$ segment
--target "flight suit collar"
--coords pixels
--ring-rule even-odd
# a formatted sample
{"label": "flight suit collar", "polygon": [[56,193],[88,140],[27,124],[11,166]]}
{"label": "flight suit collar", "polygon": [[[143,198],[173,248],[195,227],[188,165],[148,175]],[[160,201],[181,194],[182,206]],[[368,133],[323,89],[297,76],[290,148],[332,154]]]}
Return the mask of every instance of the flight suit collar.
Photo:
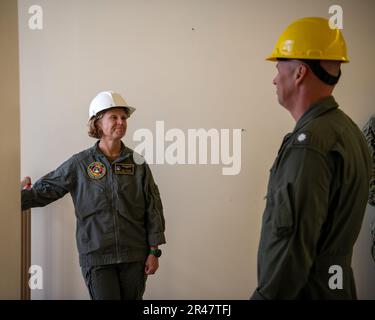
{"label": "flight suit collar", "polygon": [[324,113],[325,113],[334,109],[338,108],[338,105],[333,96],[328,96],[318,101],[311,105],[311,106],[303,115],[297,122],[294,131],[295,132],[304,127],[307,123],[316,118]]}
{"label": "flight suit collar", "polygon": [[[113,162],[117,162],[118,160],[122,160],[127,157],[131,154],[131,149],[127,148],[123,142],[121,140],[121,149],[119,158]],[[100,150],[99,145],[100,140],[98,140],[92,148],[93,153],[98,154],[99,154],[101,157],[106,158],[103,152]]]}

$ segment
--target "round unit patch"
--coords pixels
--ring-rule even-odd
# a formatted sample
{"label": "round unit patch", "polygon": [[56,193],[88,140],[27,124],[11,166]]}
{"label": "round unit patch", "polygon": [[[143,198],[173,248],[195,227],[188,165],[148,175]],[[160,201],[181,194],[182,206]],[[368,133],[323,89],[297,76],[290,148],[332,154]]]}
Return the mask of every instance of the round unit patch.
{"label": "round unit patch", "polygon": [[93,162],[88,166],[87,171],[87,172],[90,177],[90,178],[97,179],[101,179],[106,173],[106,168],[104,164],[100,162]]}

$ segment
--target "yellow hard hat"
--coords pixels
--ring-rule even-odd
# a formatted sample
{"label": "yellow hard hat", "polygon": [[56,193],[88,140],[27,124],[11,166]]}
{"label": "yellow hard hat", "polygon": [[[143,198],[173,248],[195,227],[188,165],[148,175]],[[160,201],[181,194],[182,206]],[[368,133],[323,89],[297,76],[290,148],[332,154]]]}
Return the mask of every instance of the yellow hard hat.
{"label": "yellow hard hat", "polygon": [[271,55],[265,60],[273,61],[280,59],[296,59],[319,60],[328,60],[345,62],[349,62],[347,55],[347,50],[345,41],[341,32],[339,29],[331,29],[328,20],[324,18],[314,17],[310,17],[300,19],[294,22],[286,28],[279,38]]}

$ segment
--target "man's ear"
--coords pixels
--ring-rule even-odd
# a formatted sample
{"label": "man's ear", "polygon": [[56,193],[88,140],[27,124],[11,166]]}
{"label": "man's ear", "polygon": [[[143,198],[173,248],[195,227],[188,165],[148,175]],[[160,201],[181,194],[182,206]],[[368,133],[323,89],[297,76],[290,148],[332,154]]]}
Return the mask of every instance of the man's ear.
{"label": "man's ear", "polygon": [[308,72],[308,67],[304,64],[300,63],[295,70],[295,80],[297,85],[301,84],[306,76]]}

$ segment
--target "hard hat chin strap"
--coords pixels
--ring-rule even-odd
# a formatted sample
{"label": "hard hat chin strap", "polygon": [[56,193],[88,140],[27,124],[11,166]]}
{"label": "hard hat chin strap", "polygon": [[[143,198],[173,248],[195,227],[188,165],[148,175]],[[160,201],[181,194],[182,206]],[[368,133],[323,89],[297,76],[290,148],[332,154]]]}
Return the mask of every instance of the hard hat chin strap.
{"label": "hard hat chin strap", "polygon": [[322,81],[326,84],[331,86],[336,85],[341,75],[341,70],[340,68],[339,73],[336,77],[327,72],[321,65],[319,60],[301,60],[309,66],[314,74]]}

